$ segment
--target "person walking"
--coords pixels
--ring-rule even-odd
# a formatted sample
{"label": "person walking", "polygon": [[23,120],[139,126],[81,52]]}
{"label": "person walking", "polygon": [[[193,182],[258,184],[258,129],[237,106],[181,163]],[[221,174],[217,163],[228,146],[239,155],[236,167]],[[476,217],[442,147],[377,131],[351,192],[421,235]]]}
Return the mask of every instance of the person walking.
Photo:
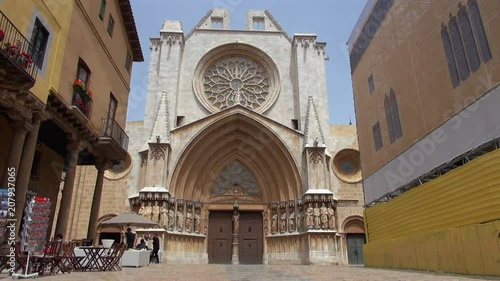
{"label": "person walking", "polygon": [[153,250],[151,254],[150,263],[152,262],[153,258],[157,259],[156,260],[156,263],[159,263],[159,258],[158,254],[160,247],[160,242],[157,234],[154,234],[153,241]]}

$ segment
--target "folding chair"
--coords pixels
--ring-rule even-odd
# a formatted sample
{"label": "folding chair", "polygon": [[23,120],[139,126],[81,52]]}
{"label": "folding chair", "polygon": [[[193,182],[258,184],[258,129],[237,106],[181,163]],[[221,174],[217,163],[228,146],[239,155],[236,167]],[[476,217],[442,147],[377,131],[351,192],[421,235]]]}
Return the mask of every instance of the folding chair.
{"label": "folding chair", "polygon": [[58,268],[61,261],[59,257],[60,253],[62,249],[62,242],[58,241],[50,241],[45,244],[44,253],[42,257],[36,261],[36,266],[37,272],[41,275],[51,274],[55,274]]}

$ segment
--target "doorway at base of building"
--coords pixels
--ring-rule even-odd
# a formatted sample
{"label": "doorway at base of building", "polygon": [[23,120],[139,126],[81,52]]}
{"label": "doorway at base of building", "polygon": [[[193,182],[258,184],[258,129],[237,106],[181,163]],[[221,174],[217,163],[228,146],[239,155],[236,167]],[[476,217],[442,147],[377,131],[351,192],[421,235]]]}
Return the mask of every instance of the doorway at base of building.
{"label": "doorway at base of building", "polygon": [[366,242],[365,238],[365,234],[356,233],[350,234],[349,233],[346,235],[347,239],[348,263],[351,265],[363,265],[364,263],[363,250],[363,246]]}

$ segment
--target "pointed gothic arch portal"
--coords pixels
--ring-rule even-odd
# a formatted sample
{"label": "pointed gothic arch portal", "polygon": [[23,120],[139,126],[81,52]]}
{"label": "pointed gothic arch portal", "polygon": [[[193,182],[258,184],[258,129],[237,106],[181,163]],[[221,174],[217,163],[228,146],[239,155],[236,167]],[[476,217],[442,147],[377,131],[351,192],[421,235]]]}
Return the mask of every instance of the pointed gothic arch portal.
{"label": "pointed gothic arch portal", "polygon": [[253,204],[277,202],[297,199],[301,193],[300,177],[297,166],[289,150],[278,136],[254,117],[252,112],[243,108],[239,107],[227,110],[232,111],[206,127],[193,139],[183,152],[176,164],[170,185],[170,191],[176,198],[207,203],[249,203]]}

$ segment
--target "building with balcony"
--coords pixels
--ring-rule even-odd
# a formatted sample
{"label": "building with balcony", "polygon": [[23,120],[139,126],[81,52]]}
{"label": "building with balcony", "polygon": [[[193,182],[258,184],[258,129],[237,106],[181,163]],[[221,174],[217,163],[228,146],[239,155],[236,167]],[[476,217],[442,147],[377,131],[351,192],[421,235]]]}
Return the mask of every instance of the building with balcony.
{"label": "building with balcony", "polygon": [[500,189],[500,128],[498,124],[500,100],[500,35],[497,31],[500,24],[500,1],[483,0],[441,1],[369,0],[349,41],[350,57],[366,208],[367,244],[365,248],[365,265],[487,275],[499,275]]}
{"label": "building with balcony", "polygon": [[[362,263],[362,245],[364,241],[363,211],[360,168],[354,125],[330,125],[328,121],[328,106],[325,69],[325,43],[319,41],[316,34],[296,34],[291,38],[269,11],[248,11],[245,18],[246,28],[242,30],[231,29],[229,11],[222,9],[215,9],[208,12],[190,33],[185,33],[181,22],[168,20],[163,23],[158,36],[151,39],[148,88],[144,121],[128,122],[125,130],[130,137],[129,160],[105,172],[103,200],[107,203],[101,206],[100,222],[126,211],[132,210],[158,222],[161,228],[154,230],[162,236],[161,251],[163,260],[172,263],[212,263],[319,264]],[[80,191],[83,196],[94,188],[88,179],[95,177],[95,168],[83,168],[77,175]],[[98,233],[101,238],[123,239],[124,228],[115,229],[99,224]],[[84,222],[91,204],[82,199],[73,216],[73,221]],[[153,235],[151,231],[137,229],[137,238]],[[71,234],[76,238],[86,234],[86,229],[81,227]]]}
{"label": "building with balcony", "polygon": [[[19,167],[16,185],[16,218],[21,222],[26,195],[38,195],[51,199],[50,224],[47,233],[48,238],[53,227],[57,233],[67,234],[70,226],[70,211],[77,199],[73,190],[77,166],[93,166],[99,171],[93,179],[95,192],[91,191],[92,205],[88,229],[90,238],[94,236],[100,203],[104,170],[127,159],[128,137],[124,130],[133,61],[144,61],[139,41],[131,6],[129,0],[113,0],[35,1],[25,0],[14,3],[10,1],[0,2],[1,14],[0,28],[4,34],[3,47],[0,51],[0,82],[2,110],[2,132],[7,132],[2,140],[0,164],[3,173],[9,167]],[[14,118],[24,117],[26,124],[18,130],[18,121]],[[8,176],[2,177],[2,186],[7,187]]]}

